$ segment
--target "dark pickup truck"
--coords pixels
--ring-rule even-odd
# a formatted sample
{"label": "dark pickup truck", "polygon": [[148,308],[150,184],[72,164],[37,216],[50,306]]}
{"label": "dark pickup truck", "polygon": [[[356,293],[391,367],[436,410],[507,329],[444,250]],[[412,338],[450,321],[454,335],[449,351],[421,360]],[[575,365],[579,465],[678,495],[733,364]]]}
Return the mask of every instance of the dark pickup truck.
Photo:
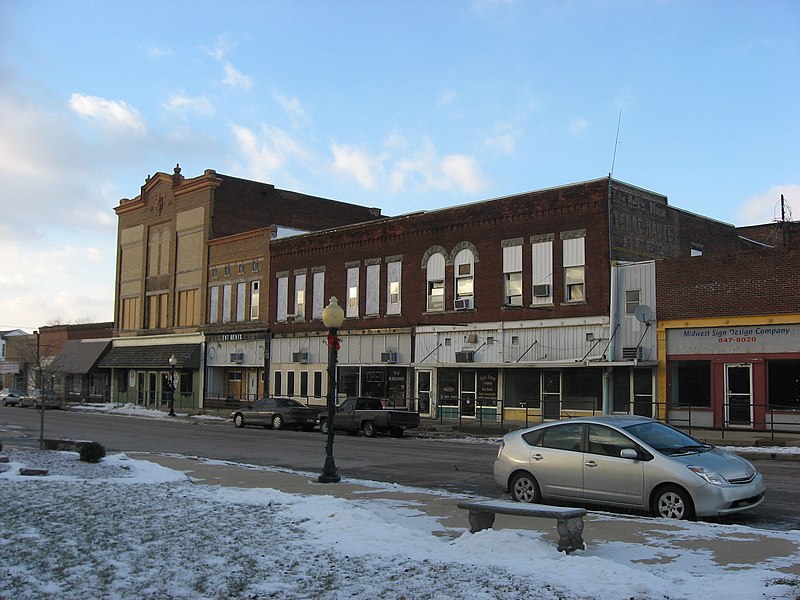
{"label": "dark pickup truck", "polygon": [[[357,435],[360,430],[368,437],[373,437],[379,432],[388,432],[394,437],[401,437],[406,429],[418,427],[419,423],[419,413],[414,411],[391,409],[384,408],[380,398],[357,397],[348,399],[338,406],[336,412],[334,420],[334,430],[343,431],[351,435]],[[320,415],[320,428],[323,433],[328,433],[328,415],[324,413]]]}

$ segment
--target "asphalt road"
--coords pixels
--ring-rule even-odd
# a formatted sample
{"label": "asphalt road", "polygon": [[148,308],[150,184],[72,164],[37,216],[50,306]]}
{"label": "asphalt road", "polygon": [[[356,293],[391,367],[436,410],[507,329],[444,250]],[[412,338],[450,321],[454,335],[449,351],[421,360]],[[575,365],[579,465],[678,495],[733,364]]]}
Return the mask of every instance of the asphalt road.
{"label": "asphalt road", "polygon": [[[96,441],[104,445],[107,451],[173,453],[264,466],[282,467],[301,471],[320,472],[325,458],[325,436],[317,432],[273,431],[259,427],[236,429],[232,424],[220,421],[168,420],[65,411],[47,411],[45,415],[45,437]],[[493,482],[492,466],[497,450],[496,444],[472,442],[450,435],[442,436],[413,433],[402,438],[336,435],[334,447],[335,462],[341,476],[493,497],[501,497]],[[796,529],[800,527],[800,461],[765,459],[751,461],[764,474],[768,490],[766,501],[754,510],[725,517],[722,521],[775,530]],[[0,440],[22,446],[37,448],[40,432],[40,416],[38,410],[0,407]]]}

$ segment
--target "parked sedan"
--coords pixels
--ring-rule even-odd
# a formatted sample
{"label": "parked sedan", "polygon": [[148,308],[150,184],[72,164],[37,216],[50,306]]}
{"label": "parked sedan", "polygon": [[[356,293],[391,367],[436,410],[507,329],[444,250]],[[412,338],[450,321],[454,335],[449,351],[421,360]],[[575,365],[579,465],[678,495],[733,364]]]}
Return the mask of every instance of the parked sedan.
{"label": "parked sedan", "polygon": [[61,408],[61,403],[57,396],[49,391],[42,391],[38,389],[33,389],[30,394],[24,395],[19,398],[19,407],[31,407],[39,409],[43,404],[45,408]]}
{"label": "parked sedan", "polygon": [[25,394],[22,390],[15,388],[4,388],[0,393],[0,398],[2,398],[2,404],[5,406],[9,405],[14,406],[18,406],[20,398]]}
{"label": "parked sedan", "polygon": [[752,508],[763,502],[765,491],[762,475],[745,459],[702,442],[664,423],[644,417],[628,416],[600,416],[557,421],[509,433],[503,437],[494,466],[495,483],[515,500],[525,502],[538,502],[542,499],[635,508],[651,512],[657,516],[680,519],[724,515]]}
{"label": "parked sedan", "polygon": [[306,431],[314,430],[319,414],[319,409],[309,407],[296,400],[287,398],[266,398],[255,402],[250,406],[233,411],[229,416],[236,427],[244,427],[248,425],[260,425],[278,430],[288,427],[298,427]]}

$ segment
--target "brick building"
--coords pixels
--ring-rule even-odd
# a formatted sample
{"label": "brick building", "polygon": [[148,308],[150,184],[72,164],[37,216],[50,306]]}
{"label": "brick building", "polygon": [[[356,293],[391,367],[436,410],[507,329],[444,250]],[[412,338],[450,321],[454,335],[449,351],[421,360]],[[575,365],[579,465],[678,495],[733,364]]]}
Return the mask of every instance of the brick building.
{"label": "brick building", "polygon": [[800,430],[800,262],[800,223],[778,223],[764,226],[739,228],[742,235],[759,241],[761,247],[723,256],[702,256],[661,261],[656,268],[659,310],[658,337],[660,361],[658,383],[659,394],[669,406],[669,419],[677,425],[767,429]]}
{"label": "brick building", "polygon": [[[267,312],[263,299],[268,297],[269,239],[286,231],[311,231],[379,218],[379,210],[278,189],[271,185],[227,176],[208,169],[200,176],[186,180],[177,166],[172,175],[161,173],[148,177],[137,198],[123,199],[115,209],[118,219],[118,247],[115,298],[114,345],[99,365],[113,371],[112,398],[116,401],[158,406],[165,403],[173,392],[178,409],[202,407],[206,390],[212,400],[230,396],[254,396],[261,390],[266,358]],[[206,331],[214,342],[210,347],[206,342]]]}
{"label": "brick building", "polygon": [[272,241],[270,251],[271,393],[322,403],[327,355],[321,312],[329,297],[336,295],[345,311],[339,362],[339,395],[377,395],[427,414],[497,420],[526,420],[598,411],[636,412],[656,416],[655,259],[726,255],[743,245],[734,227],[668,206],[666,197],[608,178],[438,210],[412,214]]}

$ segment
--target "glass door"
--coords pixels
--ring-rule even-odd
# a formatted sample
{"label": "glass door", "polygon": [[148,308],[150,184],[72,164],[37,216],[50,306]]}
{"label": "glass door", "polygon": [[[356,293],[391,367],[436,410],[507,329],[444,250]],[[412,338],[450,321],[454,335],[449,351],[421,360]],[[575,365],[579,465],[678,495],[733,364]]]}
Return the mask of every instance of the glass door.
{"label": "glass door", "polygon": [[561,380],[561,375],[559,370],[545,370],[542,374],[542,420],[558,420],[560,416]]}
{"label": "glass door", "polygon": [[725,364],[726,418],[728,425],[752,427],[752,364]]}
{"label": "glass door", "polygon": [[430,403],[431,383],[431,371],[419,371],[417,374],[417,387],[418,409],[421,415],[429,416],[431,411]]}
{"label": "glass door", "polygon": [[474,417],[476,408],[475,404],[476,398],[476,372],[473,370],[462,370],[460,379],[461,381],[460,393],[461,409],[461,415],[467,417]]}

